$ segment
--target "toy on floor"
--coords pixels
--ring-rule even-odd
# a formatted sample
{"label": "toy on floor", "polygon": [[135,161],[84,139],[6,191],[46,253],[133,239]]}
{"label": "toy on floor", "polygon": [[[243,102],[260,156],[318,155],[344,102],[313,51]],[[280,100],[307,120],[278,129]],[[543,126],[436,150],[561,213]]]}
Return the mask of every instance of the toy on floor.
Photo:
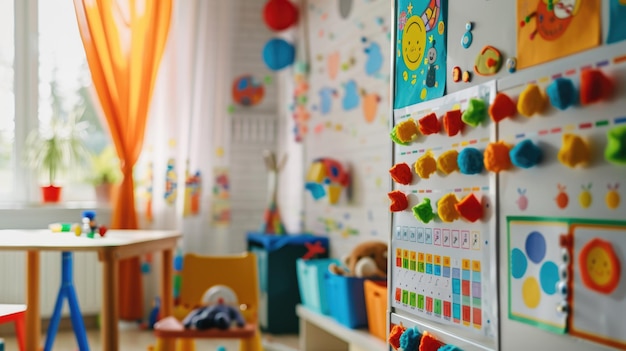
{"label": "toy on floor", "polygon": [[388,247],[385,242],[377,241],[367,241],[359,244],[346,256],[342,258],[343,267],[331,262],[329,266],[329,271],[335,274],[346,276],[350,276],[362,278],[375,277],[385,278],[387,275],[387,267]]}
{"label": "toy on floor", "polygon": [[233,323],[240,327],[245,326],[245,321],[241,313],[238,308],[237,296],[231,288],[223,285],[215,285],[206,291],[202,299],[204,306],[193,310],[183,319],[182,324],[187,329],[191,329],[204,330],[212,328],[226,329],[230,328]]}

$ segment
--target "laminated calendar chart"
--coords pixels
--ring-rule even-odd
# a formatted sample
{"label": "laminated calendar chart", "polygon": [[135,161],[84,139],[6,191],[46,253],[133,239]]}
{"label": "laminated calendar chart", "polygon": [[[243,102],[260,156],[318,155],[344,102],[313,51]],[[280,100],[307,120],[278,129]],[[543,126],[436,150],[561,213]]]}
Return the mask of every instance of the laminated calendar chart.
{"label": "laminated calendar chart", "polygon": [[487,110],[495,95],[495,82],[490,82],[430,101],[394,111],[394,125],[390,136],[394,140],[393,153],[393,165],[390,171],[393,184],[389,197],[392,216],[392,236],[390,252],[393,256],[392,261],[390,286],[393,312],[410,318],[415,317],[443,326],[455,334],[487,347],[495,347],[498,321],[497,306],[495,215],[495,174],[483,166],[483,156],[493,148],[495,140],[495,124],[489,119]]}

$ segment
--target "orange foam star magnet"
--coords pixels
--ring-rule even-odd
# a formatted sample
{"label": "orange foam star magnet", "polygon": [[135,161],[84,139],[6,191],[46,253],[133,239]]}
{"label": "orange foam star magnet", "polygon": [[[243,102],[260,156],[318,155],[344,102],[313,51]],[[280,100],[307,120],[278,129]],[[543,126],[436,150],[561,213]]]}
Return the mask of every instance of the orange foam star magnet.
{"label": "orange foam star magnet", "polygon": [[603,72],[599,70],[588,69],[581,72],[580,83],[580,101],[582,105],[586,105],[610,98],[611,95],[614,89],[614,85],[611,79],[605,75]]}
{"label": "orange foam star magnet", "polygon": [[422,337],[420,342],[419,351],[435,351],[440,350],[438,349],[444,345],[444,344],[431,335],[428,331],[425,331]]}
{"label": "orange foam star magnet", "polygon": [[390,207],[390,211],[393,212],[399,212],[405,210],[408,206],[408,201],[407,197],[403,192],[398,190],[394,190],[394,191],[388,193],[388,196],[391,201]]}
{"label": "orange foam star magnet", "polygon": [[393,166],[389,171],[391,176],[394,181],[401,184],[406,185],[411,184],[413,176],[411,169],[409,165],[405,163],[400,163]]}
{"label": "orange foam star magnet", "polygon": [[426,135],[435,134],[439,133],[441,127],[438,119],[436,113],[431,113],[418,120],[419,129],[422,134]]}
{"label": "orange foam star magnet", "polygon": [[619,284],[621,272],[621,266],[618,257],[613,249],[613,245],[609,242],[598,238],[594,238],[583,247],[579,255],[579,267],[584,285],[590,289],[600,293],[609,294],[613,292]]}
{"label": "orange foam star magnet", "polygon": [[473,193],[470,193],[454,206],[462,218],[463,218],[471,222],[475,222],[483,217],[483,208],[480,202]]}
{"label": "orange foam star magnet", "polygon": [[514,101],[507,95],[503,93],[498,93],[495,98],[489,109],[489,114],[492,120],[497,123],[507,117],[512,118],[517,114],[517,107]]}

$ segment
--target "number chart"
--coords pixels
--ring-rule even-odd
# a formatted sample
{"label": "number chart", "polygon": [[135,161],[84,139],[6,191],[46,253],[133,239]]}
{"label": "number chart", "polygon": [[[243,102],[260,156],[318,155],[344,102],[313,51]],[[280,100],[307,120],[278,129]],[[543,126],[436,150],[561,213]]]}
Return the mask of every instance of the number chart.
{"label": "number chart", "polygon": [[[392,218],[392,236],[390,252],[393,256],[390,287],[394,312],[453,327],[457,334],[492,347],[496,344],[497,324],[495,218],[495,175],[483,168],[482,155],[495,138],[495,127],[487,116],[486,108],[495,95],[495,84],[490,82],[423,103],[394,111],[394,124],[392,135],[394,142],[394,166],[389,170],[394,183],[390,194]],[[480,168],[473,163],[477,156],[480,160]]]}

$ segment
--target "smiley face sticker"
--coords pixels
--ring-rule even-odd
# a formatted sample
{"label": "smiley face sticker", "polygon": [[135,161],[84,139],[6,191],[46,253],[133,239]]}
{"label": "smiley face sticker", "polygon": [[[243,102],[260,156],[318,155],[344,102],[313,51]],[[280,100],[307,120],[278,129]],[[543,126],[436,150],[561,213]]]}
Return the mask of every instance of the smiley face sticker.
{"label": "smiley face sticker", "polygon": [[621,273],[621,268],[619,260],[613,249],[613,245],[609,242],[598,238],[595,238],[587,243],[582,249],[579,256],[579,267],[583,283],[586,287],[600,293],[607,294],[611,293],[618,287]]}
{"label": "smiley face sticker", "polygon": [[408,18],[403,30],[402,43],[402,48],[401,50],[404,62],[407,68],[412,71],[417,70],[423,61],[426,44],[426,31],[424,23],[420,16],[412,16]]}

